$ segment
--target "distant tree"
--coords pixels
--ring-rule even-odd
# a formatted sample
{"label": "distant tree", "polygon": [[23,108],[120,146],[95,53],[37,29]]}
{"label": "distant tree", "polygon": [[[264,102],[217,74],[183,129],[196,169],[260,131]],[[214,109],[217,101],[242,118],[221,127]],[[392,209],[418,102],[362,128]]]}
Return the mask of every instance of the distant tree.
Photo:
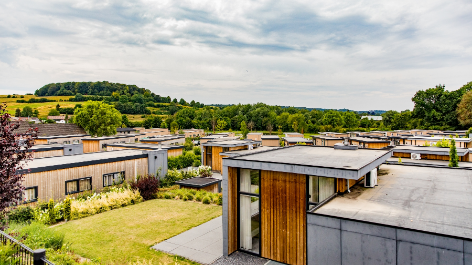
{"label": "distant tree", "polygon": [[89,101],[84,104],[82,108],[79,108],[74,111],[75,119],[75,123],[84,129],[89,134],[94,137],[108,136],[116,134],[116,130],[122,123],[122,117],[120,112],[110,105],[102,102],[96,101]]}
{"label": "distant tree", "polygon": [[22,111],[21,114],[22,117],[32,117],[33,115],[33,111],[31,107],[27,106],[25,106]]}
{"label": "distant tree", "polygon": [[222,131],[226,128],[227,124],[225,120],[221,119],[219,119],[217,123],[216,130],[218,131]]}
{"label": "distant tree", "polygon": [[58,103],[56,106],[56,110],[59,111],[60,111],[60,105]]}
{"label": "distant tree", "polygon": [[17,108],[15,111],[15,117],[21,117],[21,109]]}
{"label": "distant tree", "polygon": [[122,117],[122,122],[121,127],[125,126],[126,127],[130,127],[130,123],[128,118],[127,115],[123,114]]}
{"label": "distant tree", "polygon": [[6,104],[0,104],[0,174],[0,219],[5,220],[5,210],[15,204],[20,204],[23,199],[23,193],[24,189],[23,182],[23,175],[20,171],[26,166],[25,162],[31,161],[33,154],[28,150],[34,145],[34,141],[37,137],[37,128],[33,129],[29,129],[25,132],[18,132],[19,123],[12,122],[9,115],[6,110]]}
{"label": "distant tree", "polygon": [[176,121],[172,121],[174,122],[171,122],[170,126],[170,130],[172,134],[174,134],[178,131],[179,127],[177,122]]}
{"label": "distant tree", "polygon": [[215,133],[215,131],[217,123],[217,117],[215,116],[211,118],[211,124],[213,133]]}
{"label": "distant tree", "polygon": [[129,100],[129,99],[127,95],[121,95],[119,98],[119,102],[125,104],[123,103],[127,103]]}
{"label": "distant tree", "polygon": [[67,113],[65,116],[65,121],[67,124],[69,120],[69,116]]}
{"label": "distant tree", "polygon": [[342,115],[341,116],[340,112],[332,110],[328,110],[330,111],[326,111],[323,116],[323,124],[325,125],[329,125],[333,127],[336,127],[343,126],[343,122],[344,123]]}
{"label": "distant tree", "polygon": [[273,127],[273,125],[269,122],[268,124],[267,122],[267,127],[266,128],[268,131],[270,135],[272,135]]}
{"label": "distant tree", "polygon": [[172,102],[174,103],[178,103],[178,101],[175,97]]}
{"label": "distant tree", "polygon": [[33,116],[35,117],[39,117],[39,112],[36,108],[33,112]]}
{"label": "distant tree", "polygon": [[169,128],[166,126],[168,126],[166,122],[164,121],[163,120],[160,126],[160,128]]}
{"label": "distant tree", "polygon": [[366,117],[365,117],[361,119],[360,122],[360,127],[365,128],[370,128],[372,123],[372,121]]}
{"label": "distant tree", "polygon": [[59,116],[60,114],[60,112],[59,111],[55,109],[51,109],[48,114],[48,116]]}
{"label": "distant tree", "polygon": [[458,162],[459,160],[455,143],[455,141],[452,137],[451,142],[451,144],[449,154],[450,158],[448,167],[459,167]]}
{"label": "distant tree", "polygon": [[249,131],[245,122],[246,121],[242,121],[241,124],[241,126],[240,126],[243,137],[243,139],[246,139],[247,137],[247,133],[248,135]]}
{"label": "distant tree", "polygon": [[179,102],[179,104],[184,105],[186,105],[186,102],[182,97]]}
{"label": "distant tree", "polygon": [[471,126],[472,124],[472,91],[468,91],[470,92],[465,93],[462,98],[457,108],[457,117],[459,121],[462,126]]}
{"label": "distant tree", "polygon": [[358,127],[359,123],[359,120],[357,115],[353,112],[348,111],[348,112],[345,113],[344,118],[345,127],[350,128],[354,128]]}
{"label": "distant tree", "polygon": [[252,130],[253,130],[255,125],[253,121],[251,121],[247,124],[247,128],[252,132]]}
{"label": "distant tree", "polygon": [[466,137],[470,138],[472,136],[470,135],[472,132],[472,127],[471,127],[467,130],[466,134]]}

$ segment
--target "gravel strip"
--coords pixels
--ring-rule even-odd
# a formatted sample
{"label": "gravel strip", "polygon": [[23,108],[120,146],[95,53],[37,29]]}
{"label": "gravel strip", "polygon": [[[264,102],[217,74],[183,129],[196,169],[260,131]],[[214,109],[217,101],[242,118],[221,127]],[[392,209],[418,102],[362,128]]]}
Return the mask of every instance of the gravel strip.
{"label": "gravel strip", "polygon": [[266,264],[269,260],[241,252],[236,252],[226,257],[222,257],[215,261],[212,265],[224,265],[228,264],[237,265],[262,265]]}

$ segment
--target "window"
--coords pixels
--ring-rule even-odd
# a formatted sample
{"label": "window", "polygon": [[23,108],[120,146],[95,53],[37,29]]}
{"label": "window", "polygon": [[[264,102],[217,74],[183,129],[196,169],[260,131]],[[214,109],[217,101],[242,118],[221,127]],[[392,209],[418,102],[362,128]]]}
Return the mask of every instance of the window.
{"label": "window", "polygon": [[25,188],[23,196],[23,201],[24,203],[33,202],[37,201],[38,195],[38,187],[36,186],[32,187],[29,187]]}
{"label": "window", "polygon": [[78,140],[73,140],[73,144],[77,144],[81,141]]}
{"label": "window", "polygon": [[123,182],[125,178],[125,171],[120,171],[122,172],[118,172],[106,174],[103,175],[103,187],[105,187],[119,184],[123,183]]}
{"label": "window", "polygon": [[260,254],[260,194],[260,170],[239,169],[238,173],[239,181],[238,185],[239,189],[239,206],[238,219],[239,235],[238,239],[239,245],[239,249],[256,254]]}
{"label": "window", "polygon": [[63,141],[63,144],[70,144],[70,141]]}
{"label": "window", "polygon": [[311,210],[318,205],[336,193],[335,178],[331,178],[314,176],[308,176],[307,186],[308,190],[308,210]]}
{"label": "window", "polygon": [[85,191],[90,190],[92,190],[92,177],[86,177],[88,178],[83,178],[71,180],[65,182],[66,187],[65,194],[67,195]]}
{"label": "window", "polygon": [[229,147],[223,147],[223,152],[228,152],[229,150],[230,152]]}

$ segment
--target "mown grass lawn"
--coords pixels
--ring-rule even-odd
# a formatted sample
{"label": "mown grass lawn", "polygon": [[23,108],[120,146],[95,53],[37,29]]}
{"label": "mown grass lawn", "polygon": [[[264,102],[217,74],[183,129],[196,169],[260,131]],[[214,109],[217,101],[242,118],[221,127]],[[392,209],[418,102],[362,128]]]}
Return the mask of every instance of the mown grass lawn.
{"label": "mown grass lawn", "polygon": [[[65,240],[71,244],[71,248],[78,254],[85,258],[101,260],[105,264],[124,264],[137,261],[153,261],[152,264],[168,264],[173,262],[176,258],[164,253],[149,249],[153,245],[217,217],[222,214],[222,206],[208,205],[192,202],[186,202],[179,200],[170,200],[156,199],[114,210],[89,217],[69,222],[52,228],[65,234]],[[188,260],[178,261],[178,264],[196,264]]]}

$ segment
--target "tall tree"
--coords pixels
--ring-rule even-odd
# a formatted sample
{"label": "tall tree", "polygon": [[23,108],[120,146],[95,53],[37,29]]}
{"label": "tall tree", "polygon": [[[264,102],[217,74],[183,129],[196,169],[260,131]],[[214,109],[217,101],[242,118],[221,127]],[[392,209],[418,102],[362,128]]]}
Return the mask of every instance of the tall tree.
{"label": "tall tree", "polygon": [[462,98],[460,103],[458,104],[457,111],[457,117],[459,121],[462,126],[469,126],[469,128],[472,124],[472,91],[468,91],[468,92],[464,94]]}
{"label": "tall tree", "polygon": [[21,109],[17,108],[15,111],[15,117],[21,117]]}
{"label": "tall tree", "polygon": [[11,122],[10,116],[6,111],[6,104],[0,104],[0,219],[4,219],[5,210],[13,204],[19,204],[22,200],[24,188],[22,184],[23,180],[23,176],[21,170],[25,167],[25,163],[32,159],[32,153],[28,150],[33,146],[34,141],[37,137],[37,128],[29,130],[25,132],[16,132],[20,124]]}
{"label": "tall tree", "polygon": [[455,141],[452,137],[451,142],[451,144],[449,154],[450,158],[448,166],[451,167],[459,167],[458,162],[459,160],[455,143]]}
{"label": "tall tree", "polygon": [[28,106],[25,106],[22,111],[21,114],[22,117],[30,117],[34,116],[32,108]]}
{"label": "tall tree", "polygon": [[240,126],[243,137],[243,139],[246,139],[247,137],[247,133],[248,135],[249,131],[248,129],[245,121],[242,121],[241,124],[241,126]]}
{"label": "tall tree", "polygon": [[357,127],[359,123],[359,119],[357,115],[353,112],[348,111],[348,112],[345,113],[344,118],[344,122],[346,127],[349,128],[355,128]]}
{"label": "tall tree", "polygon": [[111,106],[105,103],[96,101],[88,101],[81,108],[77,108],[74,112],[75,118],[75,123],[84,129],[89,134],[92,136],[99,136],[97,137],[105,136],[116,135],[116,129],[120,126],[122,122],[122,118],[121,113]]}

